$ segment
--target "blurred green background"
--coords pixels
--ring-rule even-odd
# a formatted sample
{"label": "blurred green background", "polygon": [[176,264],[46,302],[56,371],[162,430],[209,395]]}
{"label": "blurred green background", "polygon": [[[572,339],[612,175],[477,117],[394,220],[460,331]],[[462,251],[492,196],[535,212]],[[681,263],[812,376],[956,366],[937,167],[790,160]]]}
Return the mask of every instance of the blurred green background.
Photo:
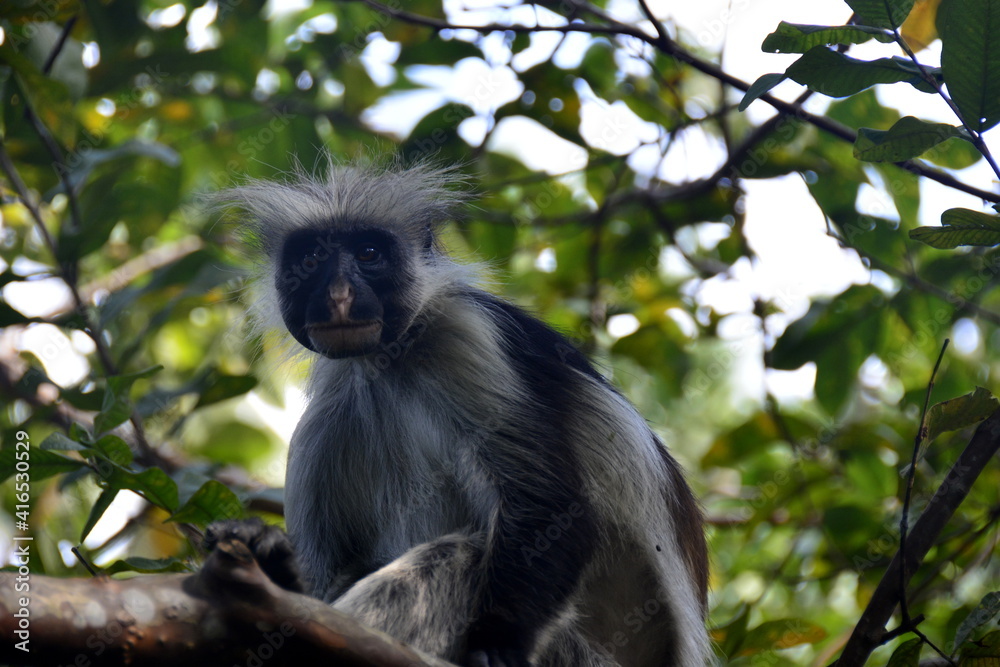
{"label": "blurred green background", "polygon": [[[222,517],[256,512],[278,522],[285,444],[301,402],[302,362],[277,355],[273,338],[248,335],[239,291],[251,268],[234,241],[234,228],[206,211],[201,196],[249,177],[279,178],[295,164],[322,169],[325,150],[342,160],[391,153],[458,163],[475,195],[463,219],[449,226],[445,239],[456,256],[488,262],[491,289],[530,309],[578,343],[639,408],[685,467],[709,517],[713,564],[711,625],[729,664],[828,664],[842,646],[898,545],[902,490],[930,374],[945,336],[955,340],[937,374],[932,403],[990,386],[998,361],[997,257],[992,248],[941,252],[906,237],[927,213],[918,176],[885,163],[858,163],[848,143],[795,118],[759,131],[760,119],[735,111],[740,92],[635,38],[607,35],[430,29],[355,2],[271,3],[231,0],[196,2],[13,1],[0,6],[0,124],[4,162],[0,211],[0,427],[3,465],[13,472],[13,446],[23,429],[33,445],[30,522],[39,574],[87,576],[70,547],[113,572],[179,570],[198,567],[188,528]],[[927,617],[922,630],[943,647],[985,593],[997,588],[998,564],[992,557],[1000,508],[1000,470],[989,466],[912,582],[909,609]],[[422,0],[389,7],[453,23],[560,22],[550,3],[471,9]],[[923,508],[970,435],[960,430],[936,439],[917,466],[913,509]],[[886,127],[904,114],[870,90],[818,109],[844,125]],[[12,478],[0,485],[0,545],[17,531],[18,503]],[[703,63],[720,55],[662,12],[669,35]],[[602,23],[601,13],[643,21],[635,6],[570,3],[588,23]],[[958,170],[983,161],[954,140],[934,157],[941,166]],[[48,238],[21,197],[34,201]]]}

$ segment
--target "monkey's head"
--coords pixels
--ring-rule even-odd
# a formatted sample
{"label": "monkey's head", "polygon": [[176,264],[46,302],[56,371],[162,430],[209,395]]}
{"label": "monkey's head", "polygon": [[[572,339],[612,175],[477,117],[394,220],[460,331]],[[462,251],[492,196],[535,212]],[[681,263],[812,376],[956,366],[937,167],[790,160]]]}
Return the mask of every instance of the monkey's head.
{"label": "monkey's head", "polygon": [[448,218],[460,196],[445,186],[454,179],[452,171],[420,165],[404,169],[395,163],[388,167],[333,167],[323,179],[298,171],[286,182],[255,181],[219,194],[215,200],[223,205],[234,204],[243,214],[238,220],[248,243],[259,251],[259,273],[251,307],[264,327],[276,326],[276,315],[301,346],[333,359],[374,353],[404,337],[435,293],[455,283],[462,271],[436,246],[436,226]]}
{"label": "monkey's head", "polygon": [[333,358],[361,355],[377,350],[379,346],[397,340],[412,322],[416,273],[413,259],[425,250],[409,247],[406,241],[387,231],[385,225],[350,224],[338,220],[326,225],[306,228],[288,234],[281,246],[274,278],[282,316],[286,326],[295,339],[307,348]]}

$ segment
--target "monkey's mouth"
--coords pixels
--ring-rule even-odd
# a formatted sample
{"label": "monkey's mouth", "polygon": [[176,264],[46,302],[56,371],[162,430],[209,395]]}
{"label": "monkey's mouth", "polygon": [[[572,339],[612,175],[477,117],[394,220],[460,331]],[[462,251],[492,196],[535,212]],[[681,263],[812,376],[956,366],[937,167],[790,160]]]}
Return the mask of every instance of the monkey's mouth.
{"label": "monkey's mouth", "polygon": [[382,326],[382,322],[377,320],[358,322],[309,324],[306,329],[309,338],[316,350],[327,356],[336,358],[361,354],[371,351],[379,343]]}

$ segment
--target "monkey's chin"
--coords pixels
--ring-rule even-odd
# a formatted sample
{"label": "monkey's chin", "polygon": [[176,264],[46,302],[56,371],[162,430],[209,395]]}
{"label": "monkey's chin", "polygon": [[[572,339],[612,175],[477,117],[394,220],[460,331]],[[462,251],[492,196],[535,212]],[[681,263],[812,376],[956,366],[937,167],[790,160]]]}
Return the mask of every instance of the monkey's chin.
{"label": "monkey's chin", "polygon": [[362,355],[374,351],[379,346],[382,327],[382,323],[378,321],[371,321],[347,324],[314,324],[309,326],[307,330],[309,339],[315,350],[330,358],[339,358]]}

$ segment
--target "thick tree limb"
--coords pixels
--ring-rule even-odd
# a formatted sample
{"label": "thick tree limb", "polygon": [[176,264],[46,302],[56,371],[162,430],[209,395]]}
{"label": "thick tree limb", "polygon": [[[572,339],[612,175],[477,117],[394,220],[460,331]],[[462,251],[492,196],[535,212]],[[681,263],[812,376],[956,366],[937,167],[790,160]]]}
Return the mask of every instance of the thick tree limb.
{"label": "thick tree limb", "polygon": [[[18,591],[15,586],[24,575],[0,572],[0,663],[16,665],[141,665],[145,667],[243,665],[292,666],[316,664],[380,667],[453,667],[450,663],[428,656],[358,622],[314,598],[284,591],[268,579],[241,542],[224,542],[211,554],[200,573],[192,575],[153,575],[118,581],[103,577],[86,580],[29,575],[30,591]],[[27,634],[20,634],[23,613],[27,613]],[[17,648],[27,635],[29,652]],[[21,597],[31,597],[26,607],[20,603]]]}
{"label": "thick tree limb", "polygon": [[899,602],[901,574],[900,567],[906,559],[901,581],[908,582],[954,513],[965,498],[978,476],[1000,448],[1000,410],[997,410],[978,427],[972,439],[963,451],[915,524],[907,539],[905,554],[897,551],[883,576],[836,664],[843,667],[858,667],[864,664],[872,651],[883,642],[887,634],[886,625]]}

